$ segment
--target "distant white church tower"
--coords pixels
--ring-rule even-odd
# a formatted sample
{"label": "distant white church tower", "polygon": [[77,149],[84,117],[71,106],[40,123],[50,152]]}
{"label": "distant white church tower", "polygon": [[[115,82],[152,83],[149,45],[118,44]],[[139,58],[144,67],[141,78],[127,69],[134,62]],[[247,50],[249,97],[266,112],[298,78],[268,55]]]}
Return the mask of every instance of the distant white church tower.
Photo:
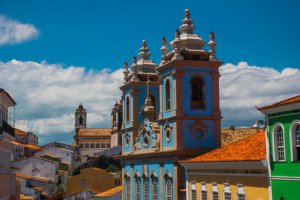
{"label": "distant white church tower", "polygon": [[82,128],[86,128],[87,117],[87,113],[85,109],[81,103],[80,103],[78,108],[76,109],[75,114],[75,129]]}

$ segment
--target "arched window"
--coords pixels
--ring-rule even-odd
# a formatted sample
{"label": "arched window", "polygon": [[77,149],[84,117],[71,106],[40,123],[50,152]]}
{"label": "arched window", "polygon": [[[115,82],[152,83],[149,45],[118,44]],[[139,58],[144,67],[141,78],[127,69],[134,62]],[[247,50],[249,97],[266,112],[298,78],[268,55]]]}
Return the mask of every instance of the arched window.
{"label": "arched window", "polygon": [[152,200],[158,200],[158,178],[153,176],[152,179]]}
{"label": "arched window", "polygon": [[139,183],[141,183],[141,179],[138,177],[136,177],[136,200],[141,200],[141,196],[140,189],[141,184]]}
{"label": "arched window", "polygon": [[[143,182],[143,186],[144,196],[144,200],[149,200],[149,181],[148,177],[144,177]],[[153,198],[152,200],[154,200]]]}
{"label": "arched window", "polygon": [[130,120],[130,101],[128,96],[126,99],[126,121],[129,122]]}
{"label": "arched window", "polygon": [[125,195],[125,200],[130,200],[130,179],[131,178],[127,177],[125,179],[125,187],[126,185],[125,190],[126,188]]}
{"label": "arched window", "polygon": [[207,189],[206,184],[207,183],[203,182],[201,184],[201,200],[207,200],[208,199],[207,196]]}
{"label": "arched window", "polygon": [[273,141],[274,151],[274,155],[275,161],[284,161],[285,159],[285,149],[284,134],[282,126],[279,124],[275,126],[273,134],[273,138],[274,142]]}
{"label": "arched window", "polygon": [[166,200],[172,200],[172,178],[171,177],[167,177],[166,180]]}
{"label": "arched window", "polygon": [[170,85],[170,81],[171,80],[167,79],[165,85],[165,105],[166,109],[165,107],[166,110],[170,110],[171,103],[170,94],[170,89],[171,91]]}
{"label": "arched window", "polygon": [[196,185],[197,184],[193,183],[191,185],[191,200],[197,200],[197,194]]}
{"label": "arched window", "polygon": [[196,76],[192,78],[190,82],[190,97],[191,109],[205,109],[205,82],[203,78],[199,76]]}
{"label": "arched window", "polygon": [[152,119],[156,120],[156,105],[155,96],[154,95],[150,95],[151,101],[154,108],[154,118]]}
{"label": "arched window", "polygon": [[79,124],[83,124],[83,116],[81,114],[79,117]]}
{"label": "arched window", "polygon": [[89,148],[89,143],[85,143],[85,148]]}
{"label": "arched window", "polygon": [[95,148],[95,144],[93,143],[91,143],[90,148]]}
{"label": "arched window", "polygon": [[96,143],[96,148],[100,148],[100,143]]}
{"label": "arched window", "polygon": [[219,194],[218,190],[217,185],[216,183],[212,183],[212,200],[219,200]]}
{"label": "arched window", "polygon": [[291,130],[291,135],[290,137],[292,141],[291,140],[292,156],[292,160],[295,161],[300,161],[300,121],[297,120],[296,122],[292,123],[290,130]]}

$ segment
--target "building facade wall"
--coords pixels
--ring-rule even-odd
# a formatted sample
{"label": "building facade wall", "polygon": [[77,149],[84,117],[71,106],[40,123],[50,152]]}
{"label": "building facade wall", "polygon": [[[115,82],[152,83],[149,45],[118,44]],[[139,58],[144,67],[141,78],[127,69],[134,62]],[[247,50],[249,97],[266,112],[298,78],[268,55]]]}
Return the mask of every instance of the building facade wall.
{"label": "building facade wall", "polygon": [[[270,160],[269,158],[271,175],[272,196],[274,200],[280,200],[280,198],[287,199],[296,199],[299,197],[298,192],[295,188],[300,188],[300,165],[299,161],[293,161],[292,157],[293,147],[291,143],[291,127],[293,122],[300,119],[300,110],[292,110],[288,111],[269,114],[267,117],[268,119],[268,134],[270,150]],[[276,124],[282,126],[284,135],[284,149],[285,161],[276,161],[274,153],[277,150],[274,147],[274,129],[276,128]]]}
{"label": "building facade wall", "polygon": [[245,199],[253,200],[256,199],[267,200],[269,199],[268,182],[268,178],[266,173],[262,176],[257,176],[249,174],[228,174],[220,173],[220,175],[214,175],[210,174],[206,175],[200,174],[202,175],[197,175],[188,173],[188,188],[187,186],[188,194],[188,199],[193,199],[191,198],[192,190],[195,190],[197,195],[196,199],[201,199],[201,192],[203,189],[203,185],[205,185],[207,193],[207,199],[212,199],[212,192],[216,190],[213,189],[213,183],[216,183],[219,199],[224,199],[224,190],[227,186],[224,185],[228,184],[230,192],[232,199],[237,199],[237,194],[239,193],[238,188],[239,184],[242,192],[243,190],[246,197]]}

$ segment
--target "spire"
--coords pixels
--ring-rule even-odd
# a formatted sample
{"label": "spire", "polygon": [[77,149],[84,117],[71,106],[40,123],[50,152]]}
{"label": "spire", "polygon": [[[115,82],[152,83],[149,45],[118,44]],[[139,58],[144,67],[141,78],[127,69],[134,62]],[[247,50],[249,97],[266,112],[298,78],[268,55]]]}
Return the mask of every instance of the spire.
{"label": "spire", "polygon": [[215,47],[217,44],[215,41],[215,37],[214,32],[210,32],[210,40],[208,44],[209,48],[210,46],[209,55],[210,55],[209,58],[210,61],[218,61],[217,57],[214,55],[216,54]]}
{"label": "spire", "polygon": [[190,11],[189,9],[185,9],[185,15],[184,13],[185,18],[182,21],[182,25],[180,26],[180,30],[181,29],[183,33],[192,34],[193,34],[193,31],[195,28],[193,24],[193,20],[190,17]]}
{"label": "spire", "polygon": [[175,33],[175,40],[171,42],[173,42],[172,45],[174,49],[175,54],[173,58],[171,59],[174,60],[184,60],[183,56],[181,54],[180,41],[181,43],[180,35],[180,31],[178,28]]}
{"label": "spire", "polygon": [[162,65],[166,63],[166,56],[169,50],[167,46],[166,45],[167,42],[166,37],[163,37],[162,40],[162,46],[160,50],[162,52],[161,61],[160,65]]}
{"label": "spire", "polygon": [[148,46],[147,45],[147,41],[145,40],[142,41],[142,47],[138,50],[140,50],[139,54],[138,54],[141,60],[149,60],[150,55]]}

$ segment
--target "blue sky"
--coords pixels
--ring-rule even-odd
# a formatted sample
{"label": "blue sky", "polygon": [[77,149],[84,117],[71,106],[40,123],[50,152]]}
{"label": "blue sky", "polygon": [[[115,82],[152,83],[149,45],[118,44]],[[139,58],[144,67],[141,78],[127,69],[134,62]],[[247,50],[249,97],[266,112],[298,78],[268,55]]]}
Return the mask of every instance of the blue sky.
{"label": "blue sky", "polygon": [[152,53],[152,58],[158,63],[160,56],[161,37],[166,36],[169,41],[174,38],[174,30],[180,25],[180,21],[183,17],[184,8],[190,8],[196,27],[196,32],[207,41],[209,32],[215,31],[217,43],[217,54],[221,61],[235,63],[245,60],[250,64],[262,66],[272,66],[278,69],[282,69],[286,66],[300,68],[300,62],[296,55],[300,41],[300,28],[299,24],[300,14],[300,2],[296,0],[281,1],[277,0],[229,1],[139,1],[81,1],[77,0],[23,1],[0,0],[0,12],[8,17],[34,25],[39,31],[39,36],[32,40],[21,44],[13,45],[5,45],[0,47],[0,60],[5,61],[16,59],[25,61],[29,60],[38,62],[45,60],[50,63],[60,63],[67,65],[85,66],[89,68],[100,69],[104,67],[115,69],[119,68],[125,60],[131,61],[131,57],[136,53],[142,39],[147,39]]}
{"label": "blue sky", "polygon": [[276,0],[228,1],[170,1],[113,1],[53,0],[49,1],[31,0],[0,0],[0,88],[6,89],[15,99],[18,104],[16,111],[16,126],[26,131],[33,131],[40,136],[40,144],[61,139],[71,144],[74,127],[74,110],[81,101],[88,110],[88,127],[110,127],[110,114],[113,103],[121,97],[119,87],[123,80],[122,68],[124,61],[132,62],[132,56],[137,55],[143,39],[147,40],[152,54],[151,58],[158,64],[161,56],[160,50],[162,36],[166,36],[169,42],[174,39],[175,31],[181,24],[185,9],[189,8],[198,35],[208,42],[210,30],[215,32],[217,45],[217,57],[225,64],[221,67],[220,96],[223,128],[232,125],[243,127],[249,127],[258,119],[264,118],[254,107],[271,103],[300,93],[300,61],[298,57],[300,36],[300,1],[295,0],[283,1]]}

